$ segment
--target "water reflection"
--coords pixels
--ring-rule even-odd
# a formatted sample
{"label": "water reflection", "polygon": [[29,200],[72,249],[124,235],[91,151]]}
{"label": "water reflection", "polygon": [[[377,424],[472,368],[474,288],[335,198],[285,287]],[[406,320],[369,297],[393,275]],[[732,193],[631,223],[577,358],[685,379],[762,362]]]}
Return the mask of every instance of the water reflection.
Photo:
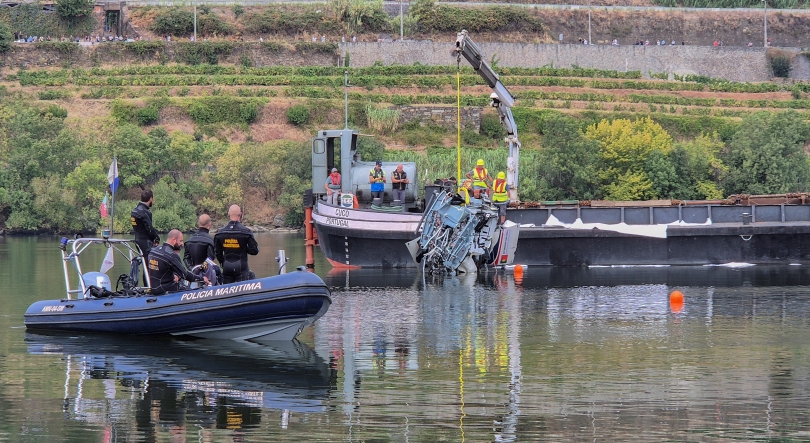
{"label": "water reflection", "polygon": [[26,333],[25,339],[30,355],[61,355],[64,362],[64,399],[63,410],[65,418],[105,426],[105,432],[118,437],[122,441],[133,438],[160,439],[161,434],[176,437],[180,434],[215,429],[242,430],[259,426],[268,409],[279,411],[276,425],[286,428],[291,413],[323,413],[326,409],[326,401],[336,384],[336,373],[312,348],[298,342],[277,343],[272,346],[245,342],[205,340],[183,341],[173,340],[147,341],[93,335],[89,336],[49,335]]}
{"label": "water reflection", "polygon": [[[0,245],[0,260],[13,248],[16,262],[0,268],[0,279],[10,283],[1,312],[0,403],[6,414],[0,424],[0,439],[51,441],[556,441],[743,441],[760,440],[807,441],[810,434],[810,353],[805,351],[810,320],[810,267],[798,266],[628,268],[529,268],[520,279],[509,272],[491,272],[469,277],[422,277],[413,270],[333,270],[319,261],[315,269],[333,290],[331,311],[300,336],[303,343],[286,350],[202,341],[143,341],[139,338],[55,337],[27,334],[19,327],[25,306],[60,283],[52,246],[29,240],[10,239]],[[250,264],[266,276],[276,271],[275,250],[286,248],[291,267],[304,259],[301,236],[259,235],[262,254]],[[668,296],[675,288],[685,293],[683,308],[673,311]]]}

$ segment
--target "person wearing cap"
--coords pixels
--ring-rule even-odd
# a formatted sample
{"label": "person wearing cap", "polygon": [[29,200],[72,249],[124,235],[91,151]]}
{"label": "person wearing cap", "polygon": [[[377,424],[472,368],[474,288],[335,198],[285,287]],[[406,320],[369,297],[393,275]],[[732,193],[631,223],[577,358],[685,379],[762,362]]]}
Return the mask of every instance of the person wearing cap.
{"label": "person wearing cap", "polygon": [[370,170],[369,177],[369,182],[371,185],[371,191],[372,199],[379,198],[381,203],[384,196],[384,185],[386,181],[385,177],[385,173],[382,169],[382,161],[377,160],[375,166],[375,167]]}
{"label": "person wearing cap", "polygon": [[327,203],[337,206],[340,204],[341,176],[337,169],[333,167],[330,174],[327,179],[325,184],[325,188],[327,193]]}
{"label": "person wearing cap", "polygon": [[473,193],[476,198],[480,198],[480,193],[486,193],[489,187],[489,184],[492,183],[492,178],[485,167],[484,159],[478,159],[474,169],[466,174],[466,177],[473,180]]}
{"label": "person wearing cap", "polygon": [[498,208],[499,221],[499,225],[502,225],[506,220],[506,210],[508,203],[508,193],[509,187],[506,181],[505,173],[502,171],[497,173],[497,177],[493,183],[492,203]]}

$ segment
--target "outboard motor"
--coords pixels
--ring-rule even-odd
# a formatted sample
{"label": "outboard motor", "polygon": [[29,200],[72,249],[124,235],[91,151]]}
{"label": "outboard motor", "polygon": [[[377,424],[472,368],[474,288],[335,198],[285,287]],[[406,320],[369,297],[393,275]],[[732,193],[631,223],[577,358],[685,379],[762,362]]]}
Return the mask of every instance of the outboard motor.
{"label": "outboard motor", "polygon": [[82,277],[85,287],[94,286],[105,289],[108,291],[112,291],[111,282],[109,278],[105,273],[97,272],[87,272],[82,275]]}

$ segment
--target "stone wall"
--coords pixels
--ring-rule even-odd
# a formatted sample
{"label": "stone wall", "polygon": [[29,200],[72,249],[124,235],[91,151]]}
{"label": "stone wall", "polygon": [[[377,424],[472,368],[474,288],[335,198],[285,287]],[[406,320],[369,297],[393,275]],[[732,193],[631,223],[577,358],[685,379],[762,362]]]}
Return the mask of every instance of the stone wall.
{"label": "stone wall", "polygon": [[[177,62],[176,44],[172,42],[164,42],[164,51],[158,51],[140,56],[125,48],[128,43],[120,42],[105,42],[92,45],[82,43],[76,49],[66,53],[56,49],[29,43],[13,43],[10,51],[2,56],[2,66],[11,68],[78,67],[90,68],[94,66],[167,63]],[[273,66],[329,66],[338,64],[338,54],[315,52],[303,53],[290,48],[275,51],[268,49],[258,42],[250,43],[234,43],[231,53],[218,57],[221,64],[239,65],[243,55],[247,55],[256,67]]]}
{"label": "stone wall", "polygon": [[[770,65],[766,55],[766,48],[693,46],[633,46],[546,44],[480,43],[488,62],[494,57],[500,66],[531,67],[553,66],[558,67],[569,67],[576,65],[585,68],[593,68],[622,71],[641,71],[645,78],[649,78],[650,73],[695,74],[741,82],[771,81]],[[351,67],[364,67],[379,62],[385,65],[399,64],[410,65],[416,62],[428,65],[455,65],[456,59],[451,55],[452,43],[424,41],[401,41],[390,43],[349,43],[344,46],[349,55]],[[792,78],[800,80],[810,80],[810,71],[807,59],[796,48],[779,48],[794,55]],[[462,60],[463,66],[468,66],[466,61]]]}
{"label": "stone wall", "polygon": [[[458,111],[456,107],[438,106],[396,106],[394,108],[400,111],[400,125],[410,122],[416,121],[423,125],[430,123],[439,126],[449,128],[456,128]],[[465,128],[473,129],[476,133],[479,131],[483,109],[479,107],[461,107],[461,120]]]}
{"label": "stone wall", "polygon": [[[575,66],[622,71],[641,71],[644,77],[650,78],[650,73],[695,74],[741,82],[771,81],[770,65],[766,48],[687,46],[635,46],[493,43],[481,43],[481,48],[488,61],[495,59],[500,66],[537,67],[547,66],[562,67]],[[270,66],[336,66],[348,53],[352,67],[366,67],[378,62],[388,65],[396,64],[411,65],[416,62],[429,65],[453,65],[457,62],[451,54],[452,43],[425,41],[401,41],[381,43],[348,43],[338,50],[339,54],[316,52],[300,52],[291,47],[276,52],[257,42],[247,43],[234,43],[231,53],[219,57],[219,63],[237,65],[245,54],[257,67]],[[140,56],[126,49],[127,43],[104,43],[93,45],[81,45],[75,50],[67,53],[33,44],[13,44],[11,50],[2,56],[3,66],[12,68],[25,67],[35,68],[52,67],[88,67],[106,65],[151,64],[177,62],[176,43],[165,43],[164,50]],[[793,57],[792,78],[796,80],[810,80],[810,62],[797,48],[778,48],[783,52]]]}

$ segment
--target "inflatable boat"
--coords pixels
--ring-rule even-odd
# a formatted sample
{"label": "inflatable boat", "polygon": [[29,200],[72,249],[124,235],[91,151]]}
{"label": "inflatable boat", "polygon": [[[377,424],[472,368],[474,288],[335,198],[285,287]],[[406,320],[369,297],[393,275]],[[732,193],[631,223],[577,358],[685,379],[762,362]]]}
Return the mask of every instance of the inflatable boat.
{"label": "inflatable boat", "polygon": [[[27,329],[142,335],[170,335],[206,338],[263,341],[292,340],[307,326],[325,314],[331,303],[329,288],[317,275],[303,271],[299,271],[225,285],[202,287],[158,296],[150,295],[148,287],[137,287],[141,269],[146,264],[133,239],[83,238],[72,240],[63,238],[60,244],[66,287],[66,298],[59,300],[44,300],[33,303],[26,311],[24,321]],[[124,256],[131,264],[130,273],[119,276],[114,292],[108,276],[101,272],[83,272],[80,260],[81,254],[91,247],[107,249],[107,258],[110,254]],[[78,277],[77,283],[70,278],[72,273]]]}

